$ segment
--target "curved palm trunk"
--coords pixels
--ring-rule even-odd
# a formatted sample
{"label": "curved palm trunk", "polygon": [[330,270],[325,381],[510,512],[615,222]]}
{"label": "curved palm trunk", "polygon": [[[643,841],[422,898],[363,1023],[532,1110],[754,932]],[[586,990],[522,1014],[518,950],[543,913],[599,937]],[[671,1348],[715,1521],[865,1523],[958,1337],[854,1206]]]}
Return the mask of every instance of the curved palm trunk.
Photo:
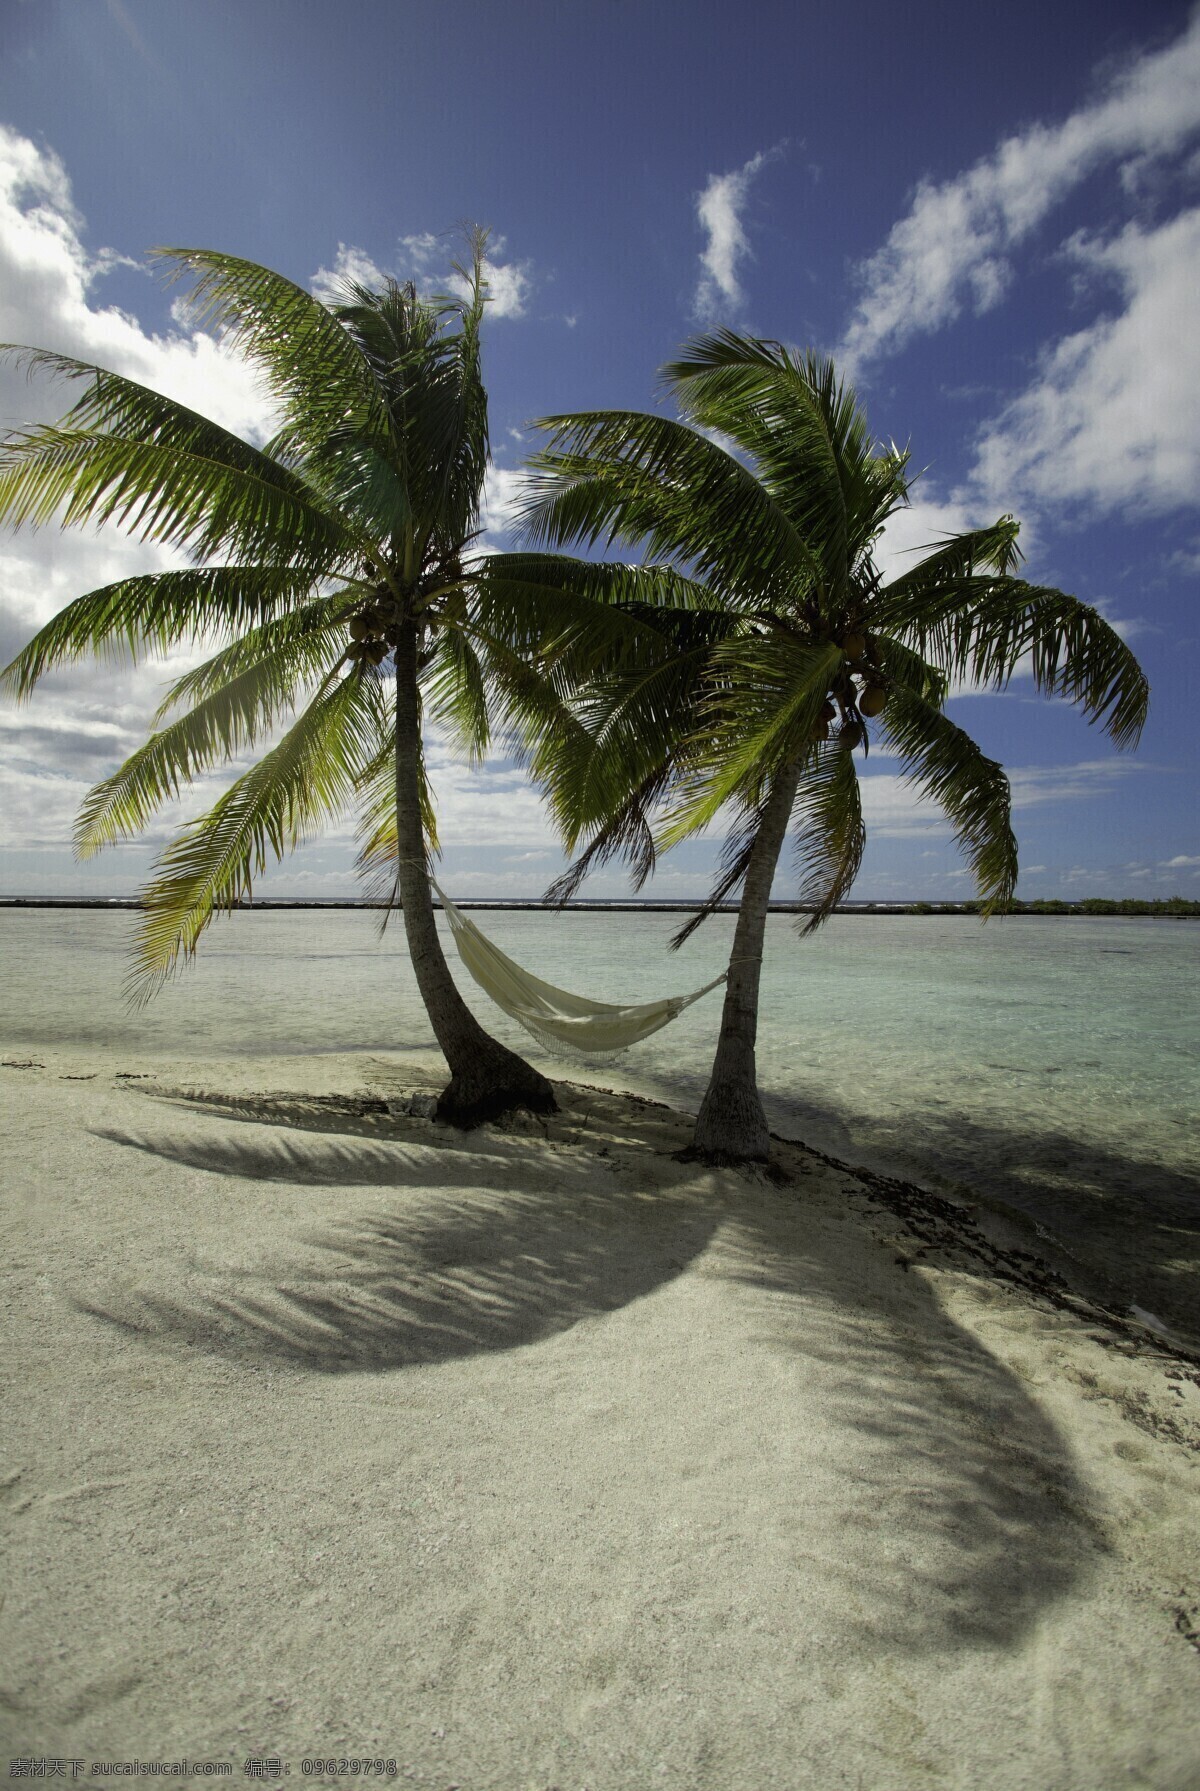
{"label": "curved palm trunk", "polygon": [[710,1082],[698,1116],[689,1155],[717,1164],[768,1160],[769,1131],[756,1081],[756,1043],[761,963],[770,892],[797,789],[799,768],[796,764],[781,772],[770,795],[752,851],[741,897],[723,1009],[721,1029]]}
{"label": "curved palm trunk", "polygon": [[419,774],[421,739],[417,675],[417,630],[413,624],[405,624],[396,651],[396,811],[400,895],[409,950],[417,983],[436,1037],[451,1070],[451,1080],[438,1100],[437,1117],[460,1126],[472,1126],[519,1106],[544,1112],[557,1109],[551,1084],[528,1063],[487,1034],[463,1000],[450,974],[437,932],[427,864],[421,812]]}

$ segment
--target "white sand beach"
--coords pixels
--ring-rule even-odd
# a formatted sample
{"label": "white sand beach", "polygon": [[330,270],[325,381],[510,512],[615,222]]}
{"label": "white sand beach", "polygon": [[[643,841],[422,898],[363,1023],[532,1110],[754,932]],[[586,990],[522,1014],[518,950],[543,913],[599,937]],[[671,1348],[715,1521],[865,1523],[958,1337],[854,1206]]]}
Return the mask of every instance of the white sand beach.
{"label": "white sand beach", "polygon": [[687,1121],[630,1096],[564,1085],[559,1117],[457,1135],[403,1110],[405,1091],[437,1086],[438,1060],[351,1054],[208,1064],[15,1049],[0,1073],[5,1119],[2,1724],[10,1757],[200,1762],[279,1756],[295,1782],[311,1759],[394,1759],[397,1783],[465,1791],[733,1791],[988,1787],[990,1791],[1196,1790],[1200,1770],[1200,1367],[1088,1310],[974,1229],[970,1216],[781,1143],[773,1177],[677,1163]]}

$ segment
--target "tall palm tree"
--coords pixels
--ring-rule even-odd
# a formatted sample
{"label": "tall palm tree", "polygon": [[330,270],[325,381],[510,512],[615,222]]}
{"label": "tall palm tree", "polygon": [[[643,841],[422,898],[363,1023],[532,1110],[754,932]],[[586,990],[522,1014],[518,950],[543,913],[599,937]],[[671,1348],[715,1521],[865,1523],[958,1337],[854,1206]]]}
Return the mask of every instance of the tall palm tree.
{"label": "tall palm tree", "polygon": [[40,349],[6,348],[23,365],[83,384],[84,392],[60,423],[12,433],[0,446],[0,521],[123,526],[137,538],[177,548],[189,563],[177,570],[126,578],[73,600],[46,625],[3,673],[4,686],[23,699],[50,669],[89,654],[141,657],[215,638],[217,652],[171,685],[150,738],[84,800],[75,840],[80,857],[133,835],[198,776],[255,749],[292,714],[290,725],[203,816],[186,824],[159,858],[145,896],[131,987],[142,999],[192,954],[213,913],[249,895],[254,876],[336,814],[355,809],[361,821],[360,867],[398,889],[416,980],[452,1077],[439,1102],[439,1116],[466,1124],[516,1105],[552,1109],[551,1084],[481,1028],[452,981],[437,933],[427,870],[438,836],[421,753],[423,715],[444,719],[476,754],[488,743],[488,688],[533,738],[554,701],[536,675],[478,620],[472,554],[488,452],[486,396],[479,369],[486,233],[472,232],[458,296],[429,301],[389,280],[380,292],[349,284],[331,307],[269,268],[212,251],[163,250],[175,277],[192,275],[194,316],[213,325],[256,366],[283,422],[262,450],[172,400],[103,368]]}
{"label": "tall palm tree", "polygon": [[[851,890],[866,837],[856,757],[878,736],[899,759],[905,776],[946,811],[978,884],[985,917],[1010,903],[1018,872],[1006,774],[943,710],[952,679],[1000,690],[1025,669],[1039,690],[1074,701],[1122,747],[1135,743],[1146,715],[1147,683],[1132,653],[1096,611],[1070,596],[1016,578],[1018,525],[1011,516],[941,543],[909,571],[884,583],[873,553],[885,520],[907,501],[906,454],[874,444],[861,407],[828,360],[722,330],[694,342],[662,375],[683,420],[618,411],[551,417],[523,514],[527,540],[540,549],[623,544],[678,581],[679,601],[654,617],[659,643],[595,661],[577,707],[590,741],[560,758],[554,801],[569,849],[589,844],[557,894],[565,895],[594,861],[616,853],[632,856],[639,881],[652,870],[656,853],[731,816],[719,877],[704,908],[672,941],[678,946],[738,885],[742,887],[716,1058],[695,1130],[694,1152],[711,1160],[765,1160],[770,1138],[757,1086],[755,1049],[767,903],[789,828],[811,933]],[[604,597],[604,567],[581,568],[594,598]],[[610,602],[626,601],[615,569]]]}

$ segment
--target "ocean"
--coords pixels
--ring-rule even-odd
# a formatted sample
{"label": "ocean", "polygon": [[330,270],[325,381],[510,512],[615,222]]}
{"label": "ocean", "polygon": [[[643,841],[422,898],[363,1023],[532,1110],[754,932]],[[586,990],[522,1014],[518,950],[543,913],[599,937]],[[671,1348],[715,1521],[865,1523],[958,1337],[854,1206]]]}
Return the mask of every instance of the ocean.
{"label": "ocean", "polygon": [[[1148,1311],[1179,1333],[1200,1338],[1200,925],[1154,919],[1014,916],[982,925],[975,916],[838,916],[807,940],[788,916],[768,921],[759,1046],[759,1078],[773,1129],[850,1163],[866,1164],[954,1195],[999,1205],[1102,1298]],[[335,1051],[396,1052],[434,1046],[408,963],[398,916],[381,937],[376,913],[348,910],[243,911],[213,923],[193,966],[140,1013],[127,1010],[120,995],[136,915],[125,911],[0,909],[0,1031],[6,1050],[44,1047],[212,1058]],[[677,954],[667,948],[680,915],[489,911],[472,917],[509,954],[545,979],[599,999],[630,1003],[695,989],[726,966],[734,919],[716,916]],[[693,1109],[703,1094],[720,1015],[720,989],[611,1065],[546,1063],[531,1040],[467,978],[450,950],[465,996],[491,1031],[561,1077],[620,1085]]]}

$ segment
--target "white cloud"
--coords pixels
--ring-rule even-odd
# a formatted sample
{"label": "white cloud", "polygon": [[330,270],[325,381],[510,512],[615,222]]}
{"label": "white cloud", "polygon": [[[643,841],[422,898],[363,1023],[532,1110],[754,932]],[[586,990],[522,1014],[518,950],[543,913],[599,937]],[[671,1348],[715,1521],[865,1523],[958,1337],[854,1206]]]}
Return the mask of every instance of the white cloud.
{"label": "white cloud", "polygon": [[[97,304],[94,290],[100,277],[115,264],[137,265],[108,249],[90,253],[83,241],[83,223],[74,207],[67,175],[60,158],[0,124],[0,340],[48,348],[99,364],[161,391],[239,433],[263,435],[270,427],[270,417],[251,369],[204,332],[182,330],[164,335],[146,333],[137,320],[116,307]],[[7,368],[0,376],[0,413],[7,423],[36,409],[47,417],[60,413],[63,387],[29,387],[23,376]]]}
{"label": "white cloud", "polygon": [[505,536],[515,523],[517,506],[527,475],[520,469],[502,467],[492,462],[486,472],[481,510],[481,523],[484,534],[488,539],[483,545],[494,545],[496,539]]}
{"label": "white cloud", "polygon": [[[137,266],[112,250],[89,251],[65,169],[57,156],[0,125],[0,339],[53,349],[103,365],[183,402],[243,435],[264,438],[273,422],[249,368],[207,335],[183,326],[164,334],[148,333],[134,316],[98,301],[97,282],[117,261]],[[0,710],[0,839],[9,850],[26,844],[60,846],[69,839],[81,795],[144,738],[165,677],[179,673],[196,656],[179,653],[170,663],[138,668],[119,662],[68,667],[44,681],[31,704]],[[140,544],[117,531],[47,528],[0,535],[0,663],[6,663],[38,628],[75,596],[122,578],[163,569],[178,558],[151,544]],[[8,424],[59,416],[71,401],[71,388],[42,378],[31,384],[9,367],[0,372],[0,407]]]}
{"label": "white cloud", "polygon": [[310,281],[310,291],[323,305],[343,302],[346,297],[346,288],[350,283],[376,290],[384,285],[386,277],[370,256],[362,249],[339,242],[333,268],[321,267]]}
{"label": "white cloud", "polygon": [[403,265],[416,273],[424,273],[443,249],[442,239],[432,232],[423,232],[400,237],[400,246],[403,251]]}
{"label": "white cloud", "polygon": [[[528,263],[499,263],[489,255],[483,263],[483,272],[488,288],[488,316],[494,318],[516,318],[525,314],[526,302],[533,286]],[[462,283],[453,277],[450,283],[451,289],[462,288]],[[503,249],[503,240],[498,238],[495,247],[497,251]]]}
{"label": "white cloud", "polygon": [[750,250],[741,219],[751,181],[776,151],[755,153],[741,168],[720,176],[713,175],[695,201],[698,219],[709,240],[700,257],[703,272],[695,294],[694,313],[701,322],[710,322],[739,309],[745,299],[738,278],[738,265]]}
{"label": "white cloud", "polygon": [[868,771],[860,775],[863,813],[869,837],[886,838],[919,835],[930,836],[949,832],[949,826],[940,808],[921,794],[917,788],[898,773],[873,773]]}
{"label": "white cloud", "polygon": [[[465,297],[469,291],[466,281],[457,273],[435,274],[433,269],[440,258],[448,264],[454,253],[453,239],[426,232],[399,238],[397,265],[390,274],[400,281],[411,279],[423,290],[442,289]],[[533,283],[529,262],[498,261],[505,246],[503,237],[495,237],[483,264],[483,274],[488,286],[488,316],[492,318],[514,318],[523,316]],[[361,247],[339,243],[333,269],[321,267],[310,283],[310,290],[324,303],[337,301],[347,280],[372,288],[380,288],[390,275]]]}
{"label": "white cloud", "polygon": [[1022,810],[1055,802],[1091,799],[1108,795],[1118,783],[1153,769],[1145,762],[1125,757],[1079,762],[1074,765],[1007,768],[1014,810]]}
{"label": "white cloud", "polygon": [[1200,334],[1195,327],[1196,298],[1200,288],[1200,207],[1154,229],[1132,224],[1111,241],[1075,237],[1069,251],[1078,264],[1118,281],[1126,308],[1060,341],[1044,355],[1037,379],[984,429],[971,475],[972,485],[1006,507],[1025,501],[1043,505],[1067,502],[1151,514],[1194,503],[1200,486]]}
{"label": "white cloud", "polygon": [[[1014,812],[1058,802],[1085,800],[1108,795],[1117,783],[1150,767],[1130,759],[1116,758],[1060,766],[1007,768]],[[895,838],[949,833],[950,825],[939,806],[922,795],[917,787],[900,773],[875,773],[868,769],[861,774],[863,809],[870,838]]]}
{"label": "white cloud", "polygon": [[1140,56],[1124,69],[1098,98],[1055,125],[1035,124],[1003,140],[992,154],[948,182],[921,181],[908,212],[860,270],[862,294],[836,357],[854,376],[860,365],[956,318],[966,304],[984,312],[999,301],[1012,275],[1006,256],[1092,171],[1107,163],[1126,161],[1144,169],[1152,160],[1180,150],[1200,125],[1200,12],[1183,35],[1163,50]]}
{"label": "white cloud", "polygon": [[1174,868],[1200,866],[1200,856],[1180,854],[1175,856],[1168,860],[1159,862],[1166,868]]}

